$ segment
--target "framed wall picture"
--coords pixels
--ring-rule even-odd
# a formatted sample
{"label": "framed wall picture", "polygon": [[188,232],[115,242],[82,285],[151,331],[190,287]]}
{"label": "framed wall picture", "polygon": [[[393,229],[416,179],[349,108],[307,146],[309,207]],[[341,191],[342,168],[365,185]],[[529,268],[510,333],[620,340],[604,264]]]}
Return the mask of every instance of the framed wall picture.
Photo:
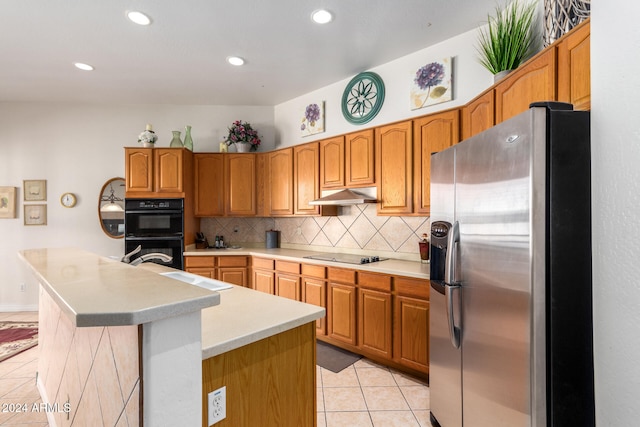
{"label": "framed wall picture", "polygon": [[305,108],[301,122],[301,126],[300,128],[302,137],[315,134],[320,133],[325,131],[324,126],[324,101],[308,104]]}
{"label": "framed wall picture", "polygon": [[29,205],[24,205],[24,225],[47,225],[47,204],[31,204]]}
{"label": "framed wall picture", "polygon": [[0,187],[0,218],[16,218],[16,187]]}
{"label": "framed wall picture", "polygon": [[453,100],[452,73],[452,58],[448,57],[432,62],[428,63],[412,73],[412,78],[410,94],[410,103],[411,111],[440,103]]}
{"label": "framed wall picture", "polygon": [[23,185],[24,201],[47,201],[46,188],[46,180],[24,180]]}

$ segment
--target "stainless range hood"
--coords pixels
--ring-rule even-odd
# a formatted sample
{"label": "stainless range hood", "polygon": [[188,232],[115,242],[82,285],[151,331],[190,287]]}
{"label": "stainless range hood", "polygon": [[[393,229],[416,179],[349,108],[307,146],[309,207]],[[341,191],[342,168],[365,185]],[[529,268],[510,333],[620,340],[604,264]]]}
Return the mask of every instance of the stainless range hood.
{"label": "stainless range hood", "polygon": [[330,194],[310,202],[311,205],[334,205],[343,206],[368,203],[377,203],[377,198],[348,189],[346,189]]}

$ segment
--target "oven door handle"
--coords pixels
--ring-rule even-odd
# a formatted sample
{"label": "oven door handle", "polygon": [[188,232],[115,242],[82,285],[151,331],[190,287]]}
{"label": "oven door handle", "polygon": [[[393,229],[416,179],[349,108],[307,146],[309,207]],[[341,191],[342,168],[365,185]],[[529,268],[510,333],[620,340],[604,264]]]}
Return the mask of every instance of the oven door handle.
{"label": "oven door handle", "polygon": [[163,210],[156,210],[152,209],[150,210],[127,210],[126,209],[125,214],[147,214],[145,215],[154,214],[169,214],[182,215],[184,211],[180,210],[167,210],[161,209]]}

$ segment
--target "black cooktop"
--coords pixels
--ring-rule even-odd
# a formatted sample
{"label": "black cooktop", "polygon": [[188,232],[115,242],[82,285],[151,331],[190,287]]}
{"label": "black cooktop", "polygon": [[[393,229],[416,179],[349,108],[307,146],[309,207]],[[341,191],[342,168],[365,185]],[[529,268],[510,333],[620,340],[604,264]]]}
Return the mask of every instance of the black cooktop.
{"label": "black cooktop", "polygon": [[336,262],[352,264],[365,264],[387,260],[389,258],[384,258],[377,256],[359,255],[351,254],[329,253],[321,253],[303,257],[305,258],[319,260]]}

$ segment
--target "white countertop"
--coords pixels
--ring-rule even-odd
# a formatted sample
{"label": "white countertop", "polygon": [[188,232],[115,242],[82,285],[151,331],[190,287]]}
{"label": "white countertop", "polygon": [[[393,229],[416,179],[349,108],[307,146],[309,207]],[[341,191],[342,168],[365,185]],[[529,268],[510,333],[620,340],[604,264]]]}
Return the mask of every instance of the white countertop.
{"label": "white countertop", "polygon": [[[188,248],[184,253],[185,256],[216,256],[235,255],[262,256],[277,259],[320,265],[343,268],[355,269],[365,271],[404,276],[422,279],[429,279],[429,264],[416,261],[412,261],[393,259],[367,264],[352,264],[309,259],[304,257],[309,255],[321,253],[321,251],[309,251],[294,249],[281,248],[273,249],[255,248],[227,249],[192,249]],[[330,252],[329,248],[326,252]]]}
{"label": "white countertop", "polygon": [[[322,307],[300,302],[238,286],[232,285],[231,289],[220,290],[220,304],[214,307],[205,308],[202,312],[202,359],[204,360],[257,341],[314,321],[326,315],[326,310]],[[152,263],[145,263],[140,266],[151,272],[160,273],[174,270],[164,266]]]}
{"label": "white countertop", "polygon": [[37,277],[40,283],[77,327],[137,325],[188,313],[219,304],[221,299],[218,293],[171,279],[155,273],[146,268],[135,267],[104,257],[74,248],[57,248],[53,249],[33,249],[20,251],[19,256]]}

